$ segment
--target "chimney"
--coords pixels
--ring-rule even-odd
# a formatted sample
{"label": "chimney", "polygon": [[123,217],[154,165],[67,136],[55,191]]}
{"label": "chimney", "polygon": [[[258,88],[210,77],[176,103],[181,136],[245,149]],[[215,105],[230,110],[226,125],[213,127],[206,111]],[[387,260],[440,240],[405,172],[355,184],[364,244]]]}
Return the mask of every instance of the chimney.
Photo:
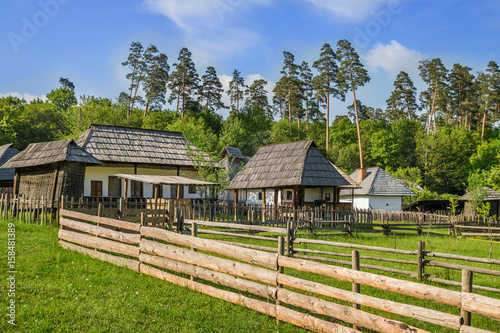
{"label": "chimney", "polygon": [[361,183],[367,176],[367,169],[363,168],[359,168],[357,171],[358,179],[358,183]]}

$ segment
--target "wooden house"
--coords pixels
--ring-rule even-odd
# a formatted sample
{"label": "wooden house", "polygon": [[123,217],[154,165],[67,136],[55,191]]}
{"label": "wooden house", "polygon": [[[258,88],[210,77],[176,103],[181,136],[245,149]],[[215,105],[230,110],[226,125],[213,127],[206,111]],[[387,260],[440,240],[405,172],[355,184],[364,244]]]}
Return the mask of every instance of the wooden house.
{"label": "wooden house", "polygon": [[374,209],[396,211],[402,210],[402,198],[409,196],[418,196],[398,180],[390,175],[380,167],[373,167],[365,169],[359,169],[350,174],[351,178],[357,181],[361,188],[343,189],[340,193],[340,201],[346,203],[352,203],[354,208],[363,209]]}
{"label": "wooden house", "polygon": [[[500,217],[500,193],[488,187],[482,187],[481,189],[483,193],[484,197],[482,200],[485,203],[490,203],[490,209],[489,216],[495,216]],[[465,201],[464,206],[464,213],[468,215],[475,215],[477,212],[473,210],[472,206],[469,202],[469,195],[470,194],[466,193],[458,199],[462,201]]]}
{"label": "wooden house", "polygon": [[[189,158],[187,145],[196,148],[181,133],[155,130],[103,125],[91,125],[89,129],[76,141],[83,149],[103,163],[99,165],[90,165],[85,168],[84,196],[101,197],[123,197],[125,188],[123,179],[118,178],[117,174],[164,176],[185,176],[191,178],[197,178],[198,174]],[[157,193],[159,198],[199,198],[194,185],[189,186],[159,185],[138,181],[131,181],[126,197],[139,198],[151,198]]]}
{"label": "wooden house", "polygon": [[[14,183],[15,169],[13,168],[6,168],[4,169],[0,169],[0,188],[13,187]],[[19,150],[13,147],[11,143],[6,145],[0,146],[0,167],[6,163],[10,159],[19,153]]]}
{"label": "wooden house", "polygon": [[[238,172],[242,170],[249,161],[250,161],[251,157],[247,156],[243,156],[241,152],[238,147],[233,147],[225,146],[222,152],[222,158],[220,162],[221,167],[225,169],[228,174],[229,180],[231,180],[235,177]],[[219,194],[219,200],[226,201],[234,201],[234,193],[235,193],[233,189],[229,189]]]}
{"label": "wooden house", "polygon": [[15,169],[14,189],[14,193],[34,198],[43,198],[51,200],[58,198],[62,195],[66,195],[78,197],[83,195],[83,186],[86,166],[91,165],[98,165],[102,163],[77,145],[73,139],[48,142],[32,143],[24,150],[10,159],[1,167]]}
{"label": "wooden house", "polygon": [[313,140],[303,140],[294,142],[270,145],[261,147],[246,165],[244,169],[237,173],[231,182],[230,189],[235,190],[235,202],[243,201],[249,204],[271,204],[297,206],[306,206],[321,205],[336,206],[339,196],[340,187],[351,185],[321,153],[317,148]]}

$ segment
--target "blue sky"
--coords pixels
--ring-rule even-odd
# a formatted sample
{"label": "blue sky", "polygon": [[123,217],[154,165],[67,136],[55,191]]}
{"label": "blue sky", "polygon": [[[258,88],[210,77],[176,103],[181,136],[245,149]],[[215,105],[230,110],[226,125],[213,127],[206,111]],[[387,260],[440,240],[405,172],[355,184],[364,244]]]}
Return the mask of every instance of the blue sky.
{"label": "blue sky", "polygon": [[[474,73],[484,69],[490,60],[500,63],[500,0],[219,0],[29,0],[3,0],[0,5],[0,96],[11,94],[31,98],[44,95],[58,87],[58,77],[67,77],[75,83],[77,96],[84,94],[114,98],[127,89],[126,70],[120,63],[126,60],[131,41],[140,41],[145,47],[151,43],[168,56],[170,65],[174,64],[181,48],[186,46],[193,54],[193,59],[201,76],[208,66],[214,66],[223,82],[227,84],[234,69],[240,70],[248,85],[256,78],[266,78],[269,92],[280,77],[284,50],[294,53],[297,64],[305,60],[311,64],[318,58],[320,48],[326,41],[333,46],[341,39],[349,39],[355,46],[371,76],[371,82],[358,90],[357,97],[366,105],[383,108],[392,88],[393,80],[400,70],[408,71],[418,88],[424,88],[418,76],[418,60],[440,57],[448,69],[456,62],[473,68]],[[344,102],[334,102],[331,118],[346,113],[348,103],[352,103],[352,98]]]}

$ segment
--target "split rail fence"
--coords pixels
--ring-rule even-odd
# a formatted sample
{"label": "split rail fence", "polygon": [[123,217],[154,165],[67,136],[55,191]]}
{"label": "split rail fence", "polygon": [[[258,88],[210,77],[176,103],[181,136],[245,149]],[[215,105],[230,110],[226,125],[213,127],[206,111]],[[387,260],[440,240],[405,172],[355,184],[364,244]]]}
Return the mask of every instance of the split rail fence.
{"label": "split rail fence", "polygon": [[[191,221],[191,236],[155,227],[145,226],[143,213],[140,224],[86,214],[62,209],[60,215],[59,245],[67,249],[87,254],[95,258],[129,268],[254,310],[276,318],[277,322],[287,322],[317,332],[358,332],[361,327],[378,332],[427,332],[424,330],[393,319],[393,315],[410,318],[420,326],[429,327],[427,323],[449,328],[462,332],[489,332],[471,326],[471,316],[486,316],[496,323],[500,318],[500,300],[471,293],[472,271],[463,270],[462,291],[455,291],[359,271],[358,251],[352,251],[353,269],[285,256],[283,235],[278,238],[278,246],[273,253],[246,248],[214,240],[197,237],[198,224]],[[417,299],[439,303],[447,308],[455,309],[459,315],[420,306],[382,299],[364,294],[361,285],[368,286],[387,292],[410,296]],[[352,291],[329,286],[339,280],[352,284]],[[364,310],[374,311],[383,310],[375,314]],[[290,306],[303,310],[293,310]]]}
{"label": "split rail fence", "polygon": [[43,198],[29,198],[5,193],[0,195],[0,218],[12,217],[29,223],[56,223],[58,219],[58,208],[65,208],[86,213],[135,222],[139,222],[141,212],[145,212],[148,222],[155,225],[170,226],[176,218],[176,214],[180,214],[187,219],[220,222],[245,223],[272,226],[282,226],[291,221],[299,222],[300,227],[312,231],[339,231],[345,234],[360,233],[383,233],[389,236],[393,233],[408,232],[420,234],[425,233],[430,234],[437,229],[447,229],[449,234],[471,237],[478,236],[490,238],[500,238],[500,224],[494,219],[464,216],[451,216],[410,212],[397,212],[373,210],[355,210],[344,208],[334,209],[330,207],[304,207],[296,208],[285,206],[238,205],[234,207],[234,203],[197,204],[188,199],[176,199],[118,198],[85,197],[77,198],[62,198],[53,202]]}

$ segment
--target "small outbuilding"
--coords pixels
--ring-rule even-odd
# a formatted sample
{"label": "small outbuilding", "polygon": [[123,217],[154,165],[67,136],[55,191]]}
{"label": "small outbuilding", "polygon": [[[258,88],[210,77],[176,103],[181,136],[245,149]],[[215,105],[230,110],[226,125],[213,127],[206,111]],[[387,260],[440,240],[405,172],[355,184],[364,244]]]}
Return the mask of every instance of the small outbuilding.
{"label": "small outbuilding", "polygon": [[234,189],[236,202],[243,201],[249,204],[264,204],[287,205],[296,207],[303,206],[325,205],[335,207],[338,202],[340,187],[351,185],[321,153],[317,148],[313,140],[304,140],[293,142],[270,145],[261,147],[240,172],[238,172],[231,182],[230,189]]}
{"label": "small outbuilding", "polygon": [[402,210],[402,197],[413,197],[417,195],[397,179],[393,177],[380,167],[372,167],[365,169],[359,169],[350,174],[351,178],[356,180],[360,187],[356,189],[343,189],[340,194],[340,201],[346,203],[352,202],[353,208],[362,209],[372,209],[398,211]]}
{"label": "small outbuilding", "polygon": [[[6,168],[4,169],[0,169],[0,188],[13,187],[14,183],[15,169],[13,168]],[[13,147],[12,144],[7,144],[0,147],[0,167],[6,163],[10,159],[19,153],[19,150]]]}
{"label": "small outbuilding", "polygon": [[33,198],[42,198],[54,200],[62,195],[78,197],[83,195],[83,187],[86,166],[103,164],[100,161],[77,145],[72,139],[58,141],[34,143],[30,144],[27,148],[12,158],[1,167],[15,169],[14,190],[14,194],[21,194]]}
{"label": "small outbuilding", "polygon": [[[490,203],[490,209],[489,216],[495,216],[500,217],[500,193],[488,187],[482,187],[481,190],[484,196],[483,202]],[[474,215],[477,213],[474,211],[472,211],[472,208],[469,202],[469,195],[470,194],[466,193],[458,199],[465,202],[465,206],[464,211],[467,214]]]}

